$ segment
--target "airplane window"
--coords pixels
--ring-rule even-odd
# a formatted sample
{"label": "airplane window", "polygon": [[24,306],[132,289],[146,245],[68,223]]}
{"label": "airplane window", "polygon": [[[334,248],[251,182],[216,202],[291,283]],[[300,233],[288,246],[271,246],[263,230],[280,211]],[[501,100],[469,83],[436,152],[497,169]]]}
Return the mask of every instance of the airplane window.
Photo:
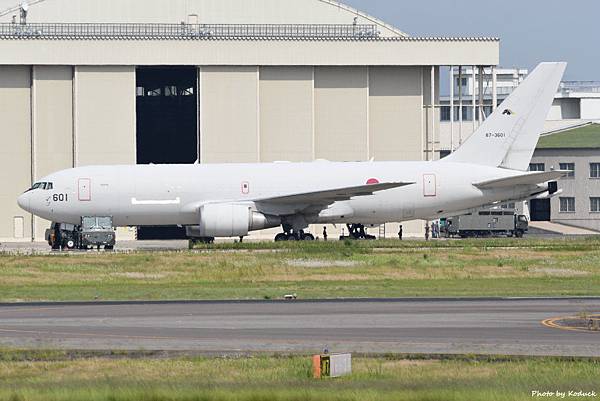
{"label": "airplane window", "polygon": [[44,190],[48,189],[47,188],[47,183],[43,182],[42,184],[41,182],[40,188]]}
{"label": "airplane window", "polygon": [[53,188],[53,183],[47,183],[47,185],[46,189],[48,190],[52,190]]}

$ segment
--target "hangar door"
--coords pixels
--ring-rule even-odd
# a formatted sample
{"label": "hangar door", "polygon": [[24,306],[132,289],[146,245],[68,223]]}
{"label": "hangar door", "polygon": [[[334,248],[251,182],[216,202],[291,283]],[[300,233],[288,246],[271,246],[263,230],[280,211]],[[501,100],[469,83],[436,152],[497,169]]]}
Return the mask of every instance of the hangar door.
{"label": "hangar door", "polygon": [[[198,124],[197,69],[193,67],[141,67],[136,69],[136,114],[137,126],[136,139],[138,164],[193,164],[198,158]],[[146,227],[138,229],[138,239],[174,239],[185,238],[185,229],[174,227]]]}

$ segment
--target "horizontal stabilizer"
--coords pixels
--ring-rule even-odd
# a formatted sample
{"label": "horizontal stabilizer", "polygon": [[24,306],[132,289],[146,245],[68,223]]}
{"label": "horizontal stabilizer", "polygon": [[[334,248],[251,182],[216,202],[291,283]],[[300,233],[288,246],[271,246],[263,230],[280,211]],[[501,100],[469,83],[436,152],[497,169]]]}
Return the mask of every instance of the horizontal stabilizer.
{"label": "horizontal stabilizer", "polygon": [[370,184],[358,186],[334,189],[323,190],[319,191],[293,194],[255,200],[255,202],[263,202],[283,204],[314,204],[327,205],[337,201],[341,201],[348,200],[354,197],[373,195],[376,192],[392,189],[415,184],[414,182],[409,183],[395,182],[387,183]]}
{"label": "horizontal stabilizer", "polygon": [[555,170],[548,172],[536,172],[510,177],[492,180],[473,184],[476,187],[480,189],[498,189],[511,187],[519,185],[536,185],[555,180],[568,175],[572,171],[560,170]]}

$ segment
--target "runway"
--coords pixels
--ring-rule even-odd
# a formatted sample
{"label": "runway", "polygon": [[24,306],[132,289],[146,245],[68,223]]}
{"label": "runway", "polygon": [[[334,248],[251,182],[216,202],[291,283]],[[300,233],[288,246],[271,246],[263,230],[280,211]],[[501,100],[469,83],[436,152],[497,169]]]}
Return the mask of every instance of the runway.
{"label": "runway", "polygon": [[333,352],[343,351],[373,353],[457,353],[576,356],[600,356],[600,332],[575,332],[550,328],[540,323],[545,319],[587,312],[600,312],[600,299],[489,299],[455,300],[440,300],[291,301],[287,302],[217,302],[7,305],[0,306],[0,346],[10,347],[57,348],[88,350],[180,350],[206,352],[319,352],[326,348]]}

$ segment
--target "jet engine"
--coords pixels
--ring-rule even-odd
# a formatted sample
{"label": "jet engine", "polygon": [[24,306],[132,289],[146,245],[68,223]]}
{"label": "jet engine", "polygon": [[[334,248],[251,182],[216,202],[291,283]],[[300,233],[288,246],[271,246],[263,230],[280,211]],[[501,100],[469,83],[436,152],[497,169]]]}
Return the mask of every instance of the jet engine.
{"label": "jet engine", "polygon": [[205,205],[200,208],[200,216],[199,235],[202,237],[233,237],[246,236],[251,231],[278,227],[281,223],[281,219],[276,216],[266,215],[259,212],[253,211],[251,207],[247,205],[230,203],[223,203],[219,204],[211,204]]}

